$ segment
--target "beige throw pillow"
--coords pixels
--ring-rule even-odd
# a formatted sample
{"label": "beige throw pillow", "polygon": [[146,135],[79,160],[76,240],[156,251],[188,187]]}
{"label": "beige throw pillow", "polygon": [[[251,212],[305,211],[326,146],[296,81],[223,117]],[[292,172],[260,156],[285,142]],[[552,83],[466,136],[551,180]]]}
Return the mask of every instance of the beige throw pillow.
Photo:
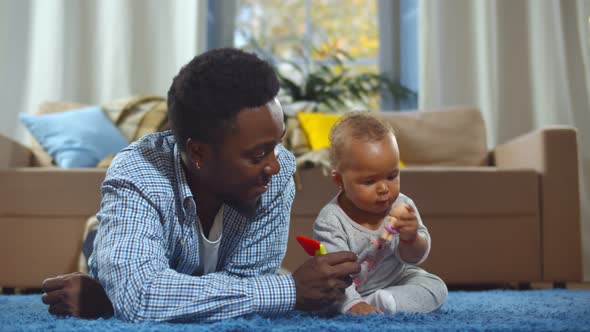
{"label": "beige throw pillow", "polygon": [[487,164],[488,153],[486,139],[486,133],[483,118],[479,110],[475,108],[454,108],[450,109],[394,112],[385,112],[379,113],[393,126],[397,137],[401,158],[407,166],[443,165],[448,166],[481,166]]}

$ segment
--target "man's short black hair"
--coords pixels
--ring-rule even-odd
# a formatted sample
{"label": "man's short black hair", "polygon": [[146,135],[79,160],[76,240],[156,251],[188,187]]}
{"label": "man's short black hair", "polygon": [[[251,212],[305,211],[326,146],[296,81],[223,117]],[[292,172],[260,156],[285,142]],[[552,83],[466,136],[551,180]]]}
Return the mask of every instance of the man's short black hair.
{"label": "man's short black hair", "polygon": [[182,151],[184,151],[187,139],[191,138],[210,143],[220,143],[225,133],[231,126],[238,112],[244,108],[259,107],[270,101],[277,95],[279,88],[278,78],[272,66],[255,55],[238,49],[228,48],[221,48],[208,51],[197,56],[181,69],[175,78],[168,92],[168,111],[170,123]]}

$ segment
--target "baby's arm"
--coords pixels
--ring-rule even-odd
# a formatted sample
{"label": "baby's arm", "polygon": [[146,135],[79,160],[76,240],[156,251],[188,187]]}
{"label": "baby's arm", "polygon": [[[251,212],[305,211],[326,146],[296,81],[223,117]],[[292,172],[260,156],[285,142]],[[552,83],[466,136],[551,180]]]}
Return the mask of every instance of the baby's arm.
{"label": "baby's arm", "polygon": [[[426,228],[422,223],[416,207],[410,199],[409,204],[399,204],[394,207],[391,212],[388,221],[391,226],[386,228],[394,228],[399,234],[399,239],[397,249],[399,258],[406,263],[411,264],[419,264],[426,258],[430,248],[429,236]],[[389,233],[389,237],[393,238],[394,235],[386,229],[383,233]]]}

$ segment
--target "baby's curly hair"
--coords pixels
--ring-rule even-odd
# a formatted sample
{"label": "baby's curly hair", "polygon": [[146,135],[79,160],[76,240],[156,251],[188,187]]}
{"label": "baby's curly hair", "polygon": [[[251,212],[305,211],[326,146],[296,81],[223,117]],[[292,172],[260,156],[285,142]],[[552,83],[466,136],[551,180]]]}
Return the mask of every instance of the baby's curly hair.
{"label": "baby's curly hair", "polygon": [[346,143],[352,138],[372,142],[380,141],[384,139],[389,135],[394,135],[394,130],[390,125],[379,117],[367,111],[355,111],[346,114],[336,122],[336,123],[331,129],[329,137],[330,143],[329,153],[331,166],[336,169],[340,167],[346,147]]}
{"label": "baby's curly hair", "polygon": [[195,57],[183,67],[174,79],[168,93],[168,113],[170,124],[181,150],[185,152],[186,142],[190,137],[207,143],[220,144],[224,136],[232,126],[239,111],[245,108],[262,106],[273,99],[279,91],[279,84],[277,76],[272,66],[255,55],[238,49],[230,48],[212,49]]}

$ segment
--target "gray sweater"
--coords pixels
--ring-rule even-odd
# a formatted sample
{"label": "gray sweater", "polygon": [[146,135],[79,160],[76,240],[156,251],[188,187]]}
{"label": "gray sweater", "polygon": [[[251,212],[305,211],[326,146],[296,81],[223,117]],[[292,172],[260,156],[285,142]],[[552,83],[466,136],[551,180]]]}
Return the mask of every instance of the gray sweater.
{"label": "gray sweater", "polygon": [[399,235],[395,236],[393,241],[384,243],[381,250],[377,249],[376,243],[384,229],[384,221],[377,230],[371,230],[360,225],[348,217],[339,205],[336,196],[321,210],[314,224],[314,238],[323,243],[328,252],[340,251],[344,250],[353,252],[359,256],[359,262],[363,264],[361,273],[355,277],[355,282],[346,291],[346,298],[341,305],[341,308],[349,307],[356,302],[360,302],[362,296],[366,296],[380,289],[395,285],[402,274],[406,265],[416,266],[425,260],[430,250],[430,237],[427,229],[423,224],[417,208],[411,199],[401,193],[393,205],[404,203],[413,207],[418,220],[418,231],[428,242],[428,249],[420,261],[414,263],[404,262],[399,255],[398,249]]}

